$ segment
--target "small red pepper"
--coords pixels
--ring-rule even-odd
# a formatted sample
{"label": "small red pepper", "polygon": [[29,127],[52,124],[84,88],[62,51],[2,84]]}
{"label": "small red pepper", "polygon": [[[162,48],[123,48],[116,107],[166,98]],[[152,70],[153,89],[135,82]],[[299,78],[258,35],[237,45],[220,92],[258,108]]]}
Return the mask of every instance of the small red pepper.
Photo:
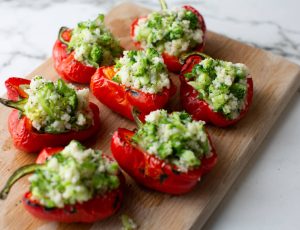
{"label": "small red pepper", "polygon": [[99,101],[110,108],[112,110],[133,121],[132,110],[134,106],[140,113],[140,117],[143,121],[143,117],[152,111],[162,108],[165,106],[171,97],[176,91],[176,88],[170,79],[170,88],[164,88],[162,92],[156,94],[146,93],[136,89],[128,88],[111,80],[115,74],[114,67],[110,65],[110,67],[100,67],[92,77],[90,87],[92,92]]}
{"label": "small red pepper", "polygon": [[[72,140],[84,141],[92,137],[99,131],[100,123],[99,110],[97,105],[90,102],[89,106],[93,114],[93,122],[91,126],[85,129],[78,131],[72,131],[64,133],[58,134],[41,133],[35,130],[32,125],[30,120],[25,116],[20,117],[19,111],[14,109],[10,114],[8,120],[8,125],[9,131],[13,140],[15,147],[23,151],[28,152],[37,152],[41,150],[47,146],[55,147],[56,146],[63,146],[67,144]],[[30,84],[30,80],[19,78],[9,78],[5,83],[7,90],[8,99],[13,100],[17,100],[21,97],[22,98],[27,97],[26,93],[22,89],[20,85]]]}
{"label": "small red pepper", "polygon": [[61,27],[59,34],[59,39],[57,39],[53,48],[52,57],[53,57],[54,67],[60,76],[66,80],[71,82],[87,84],[90,82],[91,76],[95,73],[96,69],[95,67],[88,66],[78,61],[74,57],[74,51],[70,52],[68,50],[67,42],[69,42],[72,36],[72,30],[65,27]]}
{"label": "small red pepper", "polygon": [[[98,195],[87,201],[82,203],[77,203],[74,205],[67,205],[62,208],[48,208],[41,205],[36,200],[32,200],[30,192],[26,192],[23,197],[22,202],[26,210],[34,216],[38,218],[50,221],[67,222],[65,223],[78,222],[89,223],[101,220],[106,218],[112,215],[120,208],[123,198],[123,190],[125,183],[125,179],[122,173],[120,171],[118,176],[120,181],[120,185],[118,188],[108,192],[104,194]],[[45,163],[46,159],[50,156],[62,150],[64,148],[45,148],[40,154],[37,159],[36,164],[28,165],[23,167],[16,171],[8,181],[6,185],[0,194],[0,199],[5,199],[9,191],[11,186],[21,177],[34,172],[41,164]]]}
{"label": "small red pepper", "polygon": [[[203,157],[201,160],[201,165],[197,168],[189,171],[185,173],[177,171],[175,167],[158,158],[155,156],[141,150],[137,146],[132,143],[132,137],[134,132],[120,127],[113,135],[111,145],[111,150],[114,157],[122,169],[127,173],[135,180],[139,183],[147,187],[162,192],[177,195],[186,193],[193,189],[197,183],[201,178],[201,176],[207,173],[213,168],[217,161],[217,156],[213,147],[211,151],[212,155],[207,158]],[[211,145],[210,138],[209,140]]]}
{"label": "small red pepper", "polygon": [[[191,6],[181,6],[186,10],[190,11],[197,16],[200,27],[203,33],[202,40],[203,42],[196,47],[188,51],[197,51],[202,52],[204,49],[206,34],[206,25],[203,16],[196,9]],[[162,56],[167,67],[169,71],[176,73],[179,73],[182,67],[182,65],[180,62],[179,57],[173,56],[163,52]],[[138,24],[139,20],[147,18],[148,17],[145,16],[137,18],[132,22],[130,30],[130,35],[134,45],[139,49],[144,49],[141,46],[140,42],[134,41],[135,33],[135,28]],[[166,9],[166,4],[165,7]]]}
{"label": "small red pepper", "polygon": [[213,111],[205,100],[202,100],[198,98],[199,93],[190,85],[189,85],[187,80],[184,76],[184,74],[191,72],[194,66],[202,61],[204,57],[194,54],[196,55],[189,56],[186,61],[181,71],[180,78],[181,83],[180,90],[180,95],[182,107],[190,114],[192,115],[193,119],[198,120],[202,120],[213,124],[219,127],[226,127],[234,124],[238,122],[242,118],[246,115],[252,102],[253,94],[253,82],[251,76],[247,76],[247,91],[245,108],[241,111],[239,116],[234,119],[228,119],[220,113]]}

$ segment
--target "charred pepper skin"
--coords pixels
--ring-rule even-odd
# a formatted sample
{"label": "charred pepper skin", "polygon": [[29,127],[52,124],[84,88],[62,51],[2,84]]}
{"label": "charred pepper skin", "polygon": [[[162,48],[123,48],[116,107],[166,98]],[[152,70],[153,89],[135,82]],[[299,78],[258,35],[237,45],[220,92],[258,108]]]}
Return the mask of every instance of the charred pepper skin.
{"label": "charred pepper skin", "polygon": [[163,108],[174,94],[176,93],[176,88],[170,79],[170,88],[164,88],[162,92],[154,94],[142,92],[141,90],[131,89],[127,88],[123,85],[117,83],[111,80],[115,74],[114,67],[110,65],[110,67],[100,67],[92,77],[91,81],[90,88],[95,97],[102,103],[108,107],[112,110],[129,119],[134,120],[132,113],[133,108],[136,108],[140,113],[140,119],[143,120],[145,115],[146,115],[152,111]]}
{"label": "charred pepper skin", "polygon": [[[111,143],[111,150],[114,157],[122,169],[127,173],[135,180],[146,187],[157,191],[174,195],[179,195],[184,194],[192,190],[196,185],[203,175],[209,172],[214,167],[217,162],[217,156],[212,144],[212,155],[207,158],[203,157],[201,160],[201,165],[197,168],[184,172],[185,173],[177,171],[175,167],[156,157],[145,152],[138,148],[138,146],[134,145],[131,139],[135,132],[122,128],[119,128],[113,135]],[[210,145],[211,143],[210,139],[209,137]]]}
{"label": "charred pepper skin", "polygon": [[[25,116],[20,116],[19,111],[14,109],[10,114],[8,120],[8,128],[14,144],[16,148],[25,152],[32,153],[39,152],[44,148],[48,146],[54,147],[57,146],[63,146],[68,144],[72,140],[84,141],[94,136],[99,132],[100,124],[100,114],[99,109],[97,105],[93,103],[89,103],[89,106],[92,112],[93,116],[93,122],[91,126],[85,129],[78,131],[70,131],[65,133],[57,134],[41,133],[35,130],[32,125],[30,120]],[[9,78],[5,83],[7,90],[8,99],[12,100],[16,100],[27,97],[27,94],[21,89],[20,85],[30,84],[30,80],[19,78],[13,77],[15,78]]]}
{"label": "charred pepper skin", "polygon": [[191,55],[186,61],[181,71],[180,78],[181,85],[180,86],[180,97],[182,106],[188,113],[192,115],[193,119],[198,120],[202,120],[212,124],[219,127],[227,127],[235,124],[245,116],[249,109],[252,103],[253,95],[253,81],[250,75],[247,78],[247,91],[245,108],[241,111],[238,117],[234,119],[228,119],[221,114],[212,110],[209,105],[206,101],[202,100],[198,97],[199,93],[190,85],[184,76],[184,74],[191,72],[194,66],[202,61],[203,57],[196,55]]}
{"label": "charred pepper skin", "polygon": [[[200,27],[203,32],[202,41],[203,42],[196,47],[191,50],[189,50],[189,52],[194,51],[204,52],[204,48],[206,39],[206,25],[203,16],[193,7],[188,5],[184,5],[183,8],[189,11],[190,11],[197,16]],[[167,67],[170,72],[179,73],[182,67],[182,65],[180,62],[180,58],[175,56],[170,55],[166,53],[162,53],[162,56]],[[135,33],[135,28],[137,25],[140,19],[144,19],[147,17],[144,17],[146,16],[134,19],[131,25],[130,31],[130,35],[132,40],[135,47],[139,49],[143,49],[141,46],[140,42],[134,41]]]}

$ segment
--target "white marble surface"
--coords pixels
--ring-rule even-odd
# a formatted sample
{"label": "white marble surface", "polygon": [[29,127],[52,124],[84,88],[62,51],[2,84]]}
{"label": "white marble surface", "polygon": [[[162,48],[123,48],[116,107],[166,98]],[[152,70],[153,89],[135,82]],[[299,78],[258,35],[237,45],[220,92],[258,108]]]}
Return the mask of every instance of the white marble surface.
{"label": "white marble surface", "polygon": [[[300,141],[300,96],[298,92],[293,98],[285,112],[259,149],[257,156],[248,166],[233,187],[231,191],[207,223],[204,229],[273,229],[300,229],[300,221],[299,217],[300,209]],[[114,5],[122,1],[113,0],[109,1],[97,0],[69,0],[65,1],[55,0],[26,1],[22,0],[0,0],[0,94],[4,93],[3,81],[10,76],[22,76],[29,73],[51,54],[52,46],[60,26],[64,25],[72,27],[79,21],[94,17],[100,12],[106,12]],[[283,56],[295,62],[300,64],[300,16],[299,12],[300,4],[299,0],[246,0],[242,1],[230,0],[182,1],[168,1],[170,7],[189,3],[199,9],[206,19],[208,29],[225,35]],[[135,1],[158,10],[159,6],[158,1],[150,0]]]}

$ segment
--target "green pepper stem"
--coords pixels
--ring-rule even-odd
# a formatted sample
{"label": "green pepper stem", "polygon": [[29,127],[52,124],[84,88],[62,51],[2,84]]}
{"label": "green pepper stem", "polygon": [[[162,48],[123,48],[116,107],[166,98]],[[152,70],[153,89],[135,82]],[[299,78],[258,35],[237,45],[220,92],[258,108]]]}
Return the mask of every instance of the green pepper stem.
{"label": "green pepper stem", "polygon": [[0,98],[0,103],[8,107],[9,107],[19,110],[19,111],[24,112],[24,107],[27,102],[27,98],[21,99],[17,101],[9,100],[2,98]]}
{"label": "green pepper stem", "polygon": [[138,116],[140,113],[140,111],[135,107],[133,107],[132,112],[132,113],[134,120],[139,128],[142,127],[143,123],[141,121]]}
{"label": "green pepper stem", "polygon": [[196,52],[192,52],[185,54],[180,57],[179,61],[181,64],[185,64],[186,60],[191,56],[192,56],[196,55],[201,57],[205,59],[206,58],[211,58],[210,56],[201,52],[200,52],[194,51]]}
{"label": "green pepper stem", "polygon": [[68,45],[69,42],[67,42],[63,39],[62,34],[64,31],[68,29],[68,27],[61,27],[58,34],[58,40],[62,43],[66,45]]}
{"label": "green pepper stem", "polygon": [[168,9],[167,5],[165,1],[166,0],[160,0],[161,9],[165,11],[166,10]]}
{"label": "green pepper stem", "polygon": [[16,182],[21,178],[28,174],[32,173],[37,169],[42,167],[44,165],[40,164],[31,164],[22,167],[18,169],[10,176],[3,189],[1,190],[0,195],[0,199],[2,200],[6,199],[11,188],[14,184]]}

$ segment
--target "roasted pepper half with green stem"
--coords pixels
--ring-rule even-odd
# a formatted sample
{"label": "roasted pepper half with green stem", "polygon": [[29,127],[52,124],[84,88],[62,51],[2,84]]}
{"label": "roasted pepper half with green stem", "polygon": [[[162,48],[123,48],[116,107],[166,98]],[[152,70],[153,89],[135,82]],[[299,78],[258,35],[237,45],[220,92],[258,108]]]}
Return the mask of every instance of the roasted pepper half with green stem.
{"label": "roasted pepper half with green stem", "polygon": [[178,9],[168,10],[164,0],[160,0],[162,8],[162,11],[150,13],[148,16],[138,18],[133,21],[131,27],[131,37],[136,47],[140,49],[153,48],[157,49],[162,54],[164,61],[167,66],[169,71],[177,73],[180,72],[182,65],[179,60],[183,54],[193,51],[203,51],[205,43],[206,27],[203,17],[196,9],[191,6],[184,6]]}
{"label": "roasted pepper half with green stem", "polygon": [[67,222],[83,222],[88,223],[98,221],[106,218],[114,214],[120,207],[123,197],[123,191],[125,179],[121,172],[119,171],[117,163],[100,151],[86,148],[76,141],[72,141],[70,144],[63,148],[45,148],[37,158],[37,163],[21,167],[9,179],[3,190],[0,193],[0,199],[5,199],[14,183],[22,177],[28,174],[32,174],[29,178],[30,184],[29,191],[24,194],[22,201],[25,209],[34,216],[38,218],[50,221]]}
{"label": "roasted pepper half with green stem", "polygon": [[119,43],[108,29],[104,26],[104,15],[100,14],[95,20],[82,22],[78,23],[74,29],[70,29],[66,27],[62,27],[59,32],[58,38],[53,48],[53,53],[52,53],[55,69],[61,77],[69,81],[79,83],[89,83],[92,75],[93,75],[98,67],[110,65],[114,64],[114,58],[120,57],[123,49],[120,47]]}
{"label": "roasted pepper half with green stem", "polygon": [[72,139],[83,141],[95,136],[99,130],[100,124],[99,110],[96,104],[88,102],[89,93],[89,89],[77,89],[61,80],[54,82],[43,79],[40,75],[30,80],[19,78],[9,78],[5,83],[7,90],[8,99],[0,99],[1,103],[14,109],[10,114],[8,120],[8,127],[15,146],[19,149],[26,152],[37,152],[48,146],[62,146],[68,144]]}

